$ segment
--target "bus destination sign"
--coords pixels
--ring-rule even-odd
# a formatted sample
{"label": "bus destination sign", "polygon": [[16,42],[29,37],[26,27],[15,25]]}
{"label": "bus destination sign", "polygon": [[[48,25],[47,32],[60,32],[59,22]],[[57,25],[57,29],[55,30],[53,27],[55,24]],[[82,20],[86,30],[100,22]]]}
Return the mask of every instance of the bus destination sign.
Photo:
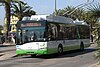
{"label": "bus destination sign", "polygon": [[41,26],[41,23],[23,23],[22,22],[21,27],[25,27],[36,26]]}

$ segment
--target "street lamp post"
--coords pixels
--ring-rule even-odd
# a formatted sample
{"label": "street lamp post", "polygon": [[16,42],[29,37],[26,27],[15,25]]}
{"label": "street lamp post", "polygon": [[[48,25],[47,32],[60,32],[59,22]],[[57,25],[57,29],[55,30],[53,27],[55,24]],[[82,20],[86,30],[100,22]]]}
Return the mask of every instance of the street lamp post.
{"label": "street lamp post", "polygon": [[89,0],[86,1],[89,2]]}
{"label": "street lamp post", "polygon": [[55,1],[55,15],[54,13],[55,17],[57,15],[56,4],[56,0]]}

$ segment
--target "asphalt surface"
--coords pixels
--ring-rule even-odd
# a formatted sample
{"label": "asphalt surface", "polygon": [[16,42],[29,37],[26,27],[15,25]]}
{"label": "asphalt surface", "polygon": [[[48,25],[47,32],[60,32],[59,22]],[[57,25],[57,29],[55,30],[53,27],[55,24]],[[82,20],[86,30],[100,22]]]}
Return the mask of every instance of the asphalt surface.
{"label": "asphalt surface", "polygon": [[16,46],[15,45],[13,46],[0,46],[0,53],[12,51],[15,51],[16,50]]}
{"label": "asphalt surface", "polygon": [[92,47],[87,48],[83,51],[76,50],[74,51],[69,51],[62,54],[64,55],[58,56],[54,54],[52,55],[46,55],[42,56],[44,55],[32,57],[29,55],[14,57],[10,58],[6,60],[1,60],[0,63],[0,67],[89,67],[96,62],[95,57],[94,59],[94,54],[96,50],[95,49],[95,45],[90,46]]}

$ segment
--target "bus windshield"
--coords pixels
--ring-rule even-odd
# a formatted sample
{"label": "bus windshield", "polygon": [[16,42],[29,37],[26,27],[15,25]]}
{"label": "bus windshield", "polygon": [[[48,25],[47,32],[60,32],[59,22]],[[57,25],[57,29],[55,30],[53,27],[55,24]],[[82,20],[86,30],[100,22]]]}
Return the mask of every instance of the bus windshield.
{"label": "bus windshield", "polygon": [[46,40],[45,33],[45,26],[36,26],[28,27],[30,26],[26,27],[28,26],[24,27],[26,26],[23,27],[19,27],[17,30],[17,38],[16,36],[17,40],[16,39],[17,43],[17,44],[21,44],[25,43],[32,42],[45,41]]}

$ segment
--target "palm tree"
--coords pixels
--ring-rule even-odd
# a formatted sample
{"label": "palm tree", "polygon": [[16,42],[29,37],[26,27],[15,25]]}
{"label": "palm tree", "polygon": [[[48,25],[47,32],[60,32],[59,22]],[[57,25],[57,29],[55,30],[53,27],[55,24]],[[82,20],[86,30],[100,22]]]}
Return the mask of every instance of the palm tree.
{"label": "palm tree", "polygon": [[0,27],[0,35],[2,35],[3,26],[1,24]]}
{"label": "palm tree", "polygon": [[[15,2],[15,3],[18,3],[18,4],[21,3],[20,6],[21,4],[24,4],[23,6],[20,7],[24,7],[26,4],[25,4],[19,0],[0,0],[0,2],[5,4],[5,11],[6,11],[6,33],[5,33],[5,40],[7,42],[9,39],[8,40],[9,30],[10,30],[9,28],[10,28],[10,15],[11,15],[11,11],[10,11],[10,8],[12,4],[11,4],[11,1],[13,3]],[[30,15],[30,14],[35,14],[35,12],[29,9],[31,7],[27,6],[26,8],[28,8],[28,10],[24,12],[23,16],[25,14],[26,15],[28,12],[30,12],[30,14],[29,14]],[[21,17],[20,19],[22,19],[22,17],[23,17],[22,15],[20,15],[21,13],[20,14],[19,13],[17,13],[17,17]],[[23,11],[25,8],[23,8]],[[14,14],[16,16],[16,14]],[[14,4],[13,4],[14,5]],[[17,10],[16,10],[17,11]],[[21,12],[21,11],[20,11]],[[25,14],[26,13],[26,14]],[[21,17],[22,16],[22,17]]]}
{"label": "palm tree", "polygon": [[96,19],[100,18],[100,3],[96,3],[94,4],[93,4],[89,6],[88,7],[87,9],[91,12],[91,16],[95,18]]}
{"label": "palm tree", "polygon": [[6,21],[6,31],[5,38],[5,42],[9,41],[8,40],[9,31],[10,21],[10,0],[5,0],[5,5],[6,17],[7,18]]}
{"label": "palm tree", "polygon": [[[92,30],[93,25],[97,22],[96,21],[94,17],[92,17],[91,11],[88,11],[82,8],[79,8],[75,9],[75,7],[69,6],[65,7],[67,8],[57,10],[57,15],[62,16],[69,17],[75,20],[77,19],[82,20],[83,20],[88,23],[91,27],[91,32]],[[73,11],[74,9],[74,13]]]}
{"label": "palm tree", "polygon": [[0,0],[0,2],[5,4],[6,17],[7,18],[6,21],[6,28],[5,39],[6,43],[8,40],[8,36],[10,23],[10,6],[11,4],[9,3],[14,2],[18,2],[20,0]]}
{"label": "palm tree", "polygon": [[[96,22],[99,17],[100,19],[100,3],[95,3],[97,4],[93,4],[89,6],[88,7],[89,12],[90,10],[91,16],[91,17],[95,19]],[[96,33],[98,34],[98,38],[96,39],[97,45],[97,49],[96,58],[99,59],[100,59],[100,26],[96,28]]]}
{"label": "palm tree", "polygon": [[[57,15],[68,17],[73,18],[75,20],[76,19],[83,20],[83,17],[82,16],[84,15],[85,11],[83,8],[79,8],[75,10],[75,7],[69,6],[65,7],[67,8],[57,10]],[[71,12],[74,10],[74,12],[72,14]],[[64,14],[65,13],[67,14]],[[71,13],[71,14],[70,15],[70,13]]]}
{"label": "palm tree", "polygon": [[25,16],[29,16],[37,14],[36,13],[36,12],[32,10],[31,11],[32,7],[28,6],[27,3],[25,3],[21,1],[16,4],[12,4],[11,9],[12,9],[11,14],[19,18],[19,20],[23,20],[21,19]]}
{"label": "palm tree", "polygon": [[[63,9],[59,9],[57,12],[57,15],[63,16],[63,15],[64,14],[64,16],[68,16],[68,14],[74,10],[75,8],[71,6],[67,6],[67,7]],[[64,13],[67,13],[65,14]]]}

